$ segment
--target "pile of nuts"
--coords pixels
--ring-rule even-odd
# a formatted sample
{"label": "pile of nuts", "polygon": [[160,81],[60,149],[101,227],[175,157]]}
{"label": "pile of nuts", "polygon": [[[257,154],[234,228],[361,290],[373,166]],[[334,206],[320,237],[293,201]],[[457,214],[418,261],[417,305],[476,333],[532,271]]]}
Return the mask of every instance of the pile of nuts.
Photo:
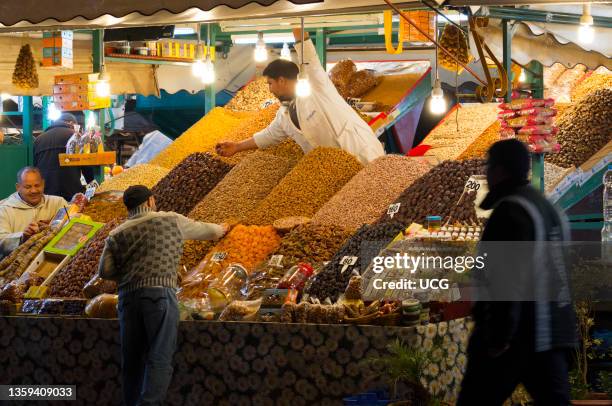
{"label": "pile of nuts", "polygon": [[330,79],[336,88],[338,92],[342,97],[347,98],[349,93],[349,84],[353,75],[356,73],[357,69],[355,64],[351,59],[346,59],[340,61],[336,63],[329,73]]}
{"label": "pile of nuts", "polygon": [[262,150],[263,151],[269,154],[283,158],[289,161],[292,167],[296,165],[299,160],[304,156],[304,153],[300,146],[294,141],[291,139],[287,139],[279,144]]}
{"label": "pile of nuts", "polygon": [[51,281],[49,287],[49,292],[51,297],[84,297],[82,291],[84,287],[92,278],[97,272],[100,259],[105,245],[105,241],[111,231],[123,222],[126,219],[115,219],[104,225],[94,236],[72,259],[64,268],[59,271]]}
{"label": "pile of nuts", "polygon": [[500,140],[501,123],[497,121],[492,124],[475,140],[469,146],[458,158],[460,160],[478,158],[486,158],[488,151],[493,144]]}
{"label": "pile of nuts", "polygon": [[[464,64],[468,64],[470,60],[467,38],[464,32],[452,24],[446,24],[440,38],[440,45],[449,51],[459,60]],[[464,69],[456,61],[440,49],[438,49],[438,60],[440,65],[446,69],[455,72]]]}
{"label": "pile of nuts", "polygon": [[544,173],[545,189],[547,192],[552,191],[557,184],[570,173],[576,168],[571,167],[569,168],[563,168],[549,162],[545,162],[544,167]]}
{"label": "pile of nuts", "polygon": [[586,74],[586,66],[578,64],[574,67],[563,71],[545,93],[545,98],[551,98],[561,102],[569,102],[572,89],[583,79]]}
{"label": "pile of nuts", "polygon": [[234,111],[258,111],[262,110],[270,104],[274,104],[278,105],[278,99],[270,92],[268,83],[265,77],[260,77],[248,84],[235,95],[225,107]]}
{"label": "pile of nuts", "polygon": [[[316,275],[307,291],[310,295],[321,300],[329,298],[335,301],[340,294],[344,292],[354,271],[360,272],[366,268],[374,257],[396,237],[405,228],[400,222],[389,222],[380,224],[363,226],[351,237],[333,257],[320,273]],[[343,265],[341,262],[344,257],[351,257],[353,256],[358,258],[354,265],[350,266]]]}
{"label": "pile of nuts", "polygon": [[318,264],[331,259],[332,257],[351,235],[350,231],[341,227],[322,225],[318,225],[310,223],[299,226],[282,238],[280,245],[273,255],[283,255],[282,265],[286,268],[301,262],[313,264]]}
{"label": "pile of nuts", "polygon": [[383,111],[388,112],[399,103],[406,94],[423,75],[418,74],[399,74],[395,75],[388,75],[382,76],[378,85],[362,97],[362,102],[374,102],[376,105],[373,110],[379,112]]}
{"label": "pile of nuts", "polygon": [[459,161],[445,161],[435,167],[416,181],[402,193],[395,203],[401,203],[399,210],[392,218],[386,214],[378,221],[386,222],[399,221],[406,226],[414,222],[424,224],[428,215],[438,215],[444,218],[448,217],[453,209],[459,201],[467,181],[472,175],[484,175],[486,161],[478,159]]}
{"label": "pile of nuts", "polygon": [[164,177],[168,174],[169,170],[159,166],[148,164],[140,164],[122,172],[101,184],[97,191],[99,193],[110,191],[124,191],[131,186],[138,185],[143,185],[151,188],[159,182]]}
{"label": "pile of nuts", "polygon": [[[211,152],[215,149],[216,144],[224,140],[228,140],[227,135],[229,132],[243,125],[245,119],[252,117],[259,113],[247,112],[234,112],[228,109],[217,107],[207,114],[185,132],[170,145],[158,154],[149,164],[161,166],[168,169],[172,169],[188,156],[195,152]],[[236,139],[232,141],[242,141]]]}
{"label": "pile of nuts", "polygon": [[426,152],[425,156],[433,156],[437,158],[441,161],[449,159],[457,159],[472,143],[475,139],[479,136],[488,128],[497,121],[498,108],[496,103],[488,103],[484,104],[465,104],[459,105],[457,109],[446,117],[438,126],[433,129],[427,137],[423,140],[422,144],[431,146],[430,150]]}
{"label": "pile of nuts", "polygon": [[602,73],[603,74],[594,73],[585,79],[576,86],[571,92],[571,98],[573,102],[578,102],[588,95],[592,92],[599,89],[612,89],[612,74],[608,74]]}
{"label": "pile of nuts", "polygon": [[83,210],[82,214],[86,215],[92,218],[93,221],[105,223],[117,218],[127,217],[127,210],[122,200],[122,193],[116,192],[104,192],[106,193],[96,194]]}
{"label": "pile of nuts", "polygon": [[36,64],[29,44],[26,44],[21,47],[12,77],[12,84],[21,89],[34,89],[39,87],[39,79],[36,68]]}
{"label": "pile of nuts", "polygon": [[383,156],[370,163],[356,175],[316,213],[311,222],[315,223],[340,226],[354,230],[365,224],[370,224],[378,219],[408,186],[431,169],[431,165],[419,158],[412,158],[395,154]]}
{"label": "pile of nuts", "polygon": [[303,157],[297,164],[248,217],[247,223],[264,225],[271,224],[276,220],[284,217],[297,216],[311,217],[358,172],[363,168],[360,162],[352,155],[338,148],[318,147]]}
{"label": "pile of nuts", "polygon": [[577,167],[581,165],[612,140],[612,132],[610,128],[612,124],[612,89],[600,89],[591,93],[563,114],[556,122],[559,129],[557,140],[561,147],[560,153],[546,156],[546,161],[565,168],[573,166]]}
{"label": "pile of nuts", "polygon": [[232,168],[229,164],[214,158],[209,153],[194,153],[188,157],[172,170],[162,179],[157,184],[152,190],[155,197],[158,210],[163,211],[173,211],[183,215],[187,215],[192,210],[194,206],[204,198]]}

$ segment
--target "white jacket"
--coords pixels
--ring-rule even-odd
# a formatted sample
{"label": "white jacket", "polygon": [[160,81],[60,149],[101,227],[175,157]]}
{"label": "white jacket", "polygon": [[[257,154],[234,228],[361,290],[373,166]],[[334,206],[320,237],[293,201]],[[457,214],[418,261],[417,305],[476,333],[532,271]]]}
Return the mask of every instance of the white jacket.
{"label": "white jacket", "polygon": [[[372,130],[346,102],[338,92],[320,63],[311,40],[307,40],[304,44],[304,59],[312,90],[311,96],[303,98],[298,98],[296,102],[297,113],[301,130],[294,125],[290,118],[288,108],[283,105],[279,110],[274,121],[264,130],[254,135],[254,140],[259,148],[265,148],[277,144],[288,137],[294,139],[306,153],[319,146],[340,148],[352,154],[365,164],[383,155],[384,151],[382,146],[375,136]],[[296,49],[300,58],[301,45],[297,44]]]}
{"label": "white jacket", "polygon": [[29,224],[42,220],[51,220],[60,209],[69,205],[62,197],[56,196],[44,195],[42,201],[36,206],[31,206],[22,200],[18,193],[15,192],[0,204],[0,256],[7,255],[19,246],[23,231],[27,228]]}

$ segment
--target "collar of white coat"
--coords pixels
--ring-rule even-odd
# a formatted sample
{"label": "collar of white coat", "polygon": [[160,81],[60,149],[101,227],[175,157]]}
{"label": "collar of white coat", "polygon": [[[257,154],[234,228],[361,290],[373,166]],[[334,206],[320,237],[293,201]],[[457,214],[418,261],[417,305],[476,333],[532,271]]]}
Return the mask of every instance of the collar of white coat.
{"label": "collar of white coat", "polygon": [[45,205],[48,197],[44,194],[39,205],[33,206],[24,201],[21,197],[18,192],[15,192],[4,201],[2,205],[14,208],[21,209],[36,209]]}

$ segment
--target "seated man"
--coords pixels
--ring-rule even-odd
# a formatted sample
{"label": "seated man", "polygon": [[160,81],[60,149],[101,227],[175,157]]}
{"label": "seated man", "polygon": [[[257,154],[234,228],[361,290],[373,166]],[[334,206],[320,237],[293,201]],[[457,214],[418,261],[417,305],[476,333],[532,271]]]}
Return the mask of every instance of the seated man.
{"label": "seated man", "polygon": [[61,197],[44,195],[45,182],[39,170],[34,167],[24,167],[17,174],[16,192],[10,196],[0,204],[0,256],[7,255],[32,236],[40,231],[41,226],[49,223],[60,208],[67,207],[68,203]]}

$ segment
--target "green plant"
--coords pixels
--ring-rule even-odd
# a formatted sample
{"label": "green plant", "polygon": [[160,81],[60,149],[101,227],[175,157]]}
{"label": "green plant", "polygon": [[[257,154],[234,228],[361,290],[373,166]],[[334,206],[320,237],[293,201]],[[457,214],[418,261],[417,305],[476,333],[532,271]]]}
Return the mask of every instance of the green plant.
{"label": "green plant", "polygon": [[610,398],[612,398],[612,372],[610,371],[600,371],[598,375],[599,386],[601,390],[605,392],[608,396]]}
{"label": "green plant", "polygon": [[590,300],[582,300],[575,304],[578,332],[580,344],[575,351],[575,369],[570,372],[570,381],[572,398],[578,400],[585,399],[591,390],[591,386],[588,380],[588,362],[598,357],[594,348],[601,344],[601,340],[592,338],[590,332],[594,325],[594,321],[592,309],[592,304]]}

